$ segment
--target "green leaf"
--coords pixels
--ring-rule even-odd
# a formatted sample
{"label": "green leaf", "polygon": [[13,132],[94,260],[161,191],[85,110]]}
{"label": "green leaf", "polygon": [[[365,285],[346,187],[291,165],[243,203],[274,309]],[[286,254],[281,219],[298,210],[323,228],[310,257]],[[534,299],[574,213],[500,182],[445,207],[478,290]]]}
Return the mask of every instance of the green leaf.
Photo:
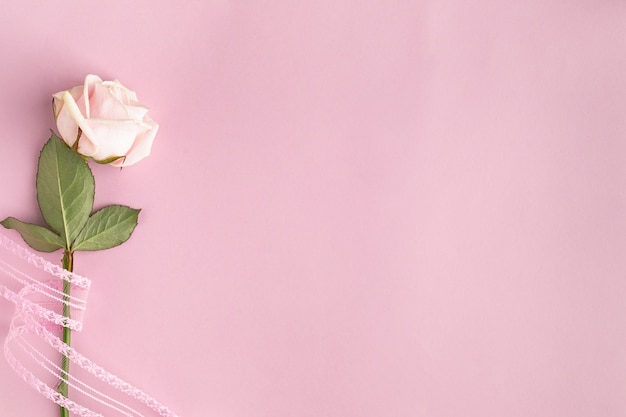
{"label": "green leaf", "polygon": [[86,223],[93,207],[95,183],[90,168],[80,155],[73,151],[60,139],[52,133],[51,139],[44,145],[40,155],[36,182],[38,203],[44,219],[51,228],[61,236],[65,248],[70,248],[73,242]]}
{"label": "green leaf", "polygon": [[64,248],[64,244],[63,240],[60,236],[46,228],[33,224],[26,223],[12,217],[8,217],[8,218],[0,222],[1,225],[8,229],[13,229],[19,232],[28,245],[34,249],[43,252],[52,252],[59,249]]}
{"label": "green leaf", "polygon": [[107,249],[120,245],[129,239],[137,224],[140,209],[133,209],[126,206],[116,205],[112,205],[103,208],[94,213],[89,219],[84,228],[77,237],[72,250],[93,251]]}

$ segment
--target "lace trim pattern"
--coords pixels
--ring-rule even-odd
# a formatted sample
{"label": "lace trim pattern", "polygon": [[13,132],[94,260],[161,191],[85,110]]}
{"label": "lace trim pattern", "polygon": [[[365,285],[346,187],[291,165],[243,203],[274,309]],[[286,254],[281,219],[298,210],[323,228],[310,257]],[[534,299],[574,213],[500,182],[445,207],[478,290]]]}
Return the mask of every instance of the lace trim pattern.
{"label": "lace trim pattern", "polygon": [[[0,233],[0,295],[15,304],[16,308],[4,346],[4,354],[8,364],[27,384],[49,400],[68,409],[71,413],[83,417],[123,416],[130,417],[158,416],[165,417],[178,417],[171,410],[144,392],[106,370],[74,349],[66,345],[54,332],[65,326],[76,331],[82,330],[82,316],[86,307],[86,297],[91,284],[90,280],[75,273],[71,273],[39,256]],[[59,355],[67,357],[73,364],[84,371],[66,375],[57,364]],[[70,399],[56,392],[56,387],[62,381],[70,387]],[[64,281],[72,284],[72,295],[66,301],[61,290]],[[70,305],[71,319],[61,314],[63,304]]]}

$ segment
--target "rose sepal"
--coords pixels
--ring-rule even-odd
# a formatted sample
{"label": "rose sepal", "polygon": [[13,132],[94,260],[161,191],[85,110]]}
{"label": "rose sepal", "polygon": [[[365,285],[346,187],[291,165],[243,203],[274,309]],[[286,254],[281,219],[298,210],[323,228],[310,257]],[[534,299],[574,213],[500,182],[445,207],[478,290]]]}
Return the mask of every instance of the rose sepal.
{"label": "rose sepal", "polygon": [[92,160],[96,163],[98,164],[105,165],[110,164],[119,160],[122,159],[127,158],[124,156],[112,156],[103,160],[98,160],[93,158],[89,158]]}

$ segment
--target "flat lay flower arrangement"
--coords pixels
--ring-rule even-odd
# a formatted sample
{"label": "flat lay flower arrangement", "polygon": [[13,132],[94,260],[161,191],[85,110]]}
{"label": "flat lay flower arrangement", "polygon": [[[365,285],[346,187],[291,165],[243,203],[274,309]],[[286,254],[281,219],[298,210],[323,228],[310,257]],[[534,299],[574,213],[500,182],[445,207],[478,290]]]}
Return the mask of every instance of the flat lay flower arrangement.
{"label": "flat lay flower arrangement", "polygon": [[[53,132],[41,151],[38,162],[36,181],[37,200],[45,225],[27,223],[15,217],[8,217],[0,222],[5,228],[17,231],[31,248],[43,252],[63,251],[61,263],[64,272],[59,275],[62,281],[57,289],[38,283],[34,289],[56,292],[59,306],[57,319],[59,338],[54,339],[33,321],[28,328],[50,342],[60,354],[58,365],[46,358],[37,360],[47,371],[57,376],[58,380],[52,390],[43,386],[33,373],[14,361],[14,369],[38,391],[59,405],[61,417],[66,417],[74,413],[83,416],[101,415],[73,401],[71,387],[88,398],[100,398],[95,402],[109,406],[112,411],[121,415],[143,415],[126,405],[73,378],[69,364],[75,362],[93,375],[163,416],[175,416],[172,412],[155,400],[89,361],[71,348],[73,306],[77,297],[72,292],[80,280],[73,270],[75,252],[104,250],[120,245],[129,239],[136,227],[140,210],[123,205],[109,205],[94,212],[95,179],[89,166],[90,162],[121,168],[133,165],[149,155],[159,125],[148,116],[148,108],[139,102],[136,94],[117,81],[104,81],[96,75],[87,75],[84,84],[53,94],[53,109],[58,135]],[[9,292],[17,307],[31,305],[25,296]],[[21,256],[28,251],[18,251],[13,243],[4,241],[5,247]],[[31,306],[29,312],[39,312],[39,306]],[[7,275],[24,274],[18,270]],[[45,317],[56,317],[53,311]],[[54,269],[45,265],[46,271]]]}

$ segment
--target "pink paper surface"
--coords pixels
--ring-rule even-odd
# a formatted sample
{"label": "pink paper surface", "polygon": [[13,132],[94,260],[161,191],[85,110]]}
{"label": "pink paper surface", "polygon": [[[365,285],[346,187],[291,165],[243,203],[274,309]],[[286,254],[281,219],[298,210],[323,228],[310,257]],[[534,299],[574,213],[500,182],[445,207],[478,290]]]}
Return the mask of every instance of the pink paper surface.
{"label": "pink paper surface", "polygon": [[[11,216],[39,223],[34,184],[37,156],[54,123],[50,110],[51,94],[81,83],[87,72],[118,79],[137,92],[161,127],[150,158],[122,170],[95,165],[97,207],[118,202],[142,209],[139,226],[129,242],[108,252],[78,253],[75,270],[93,280],[83,332],[74,336],[73,346],[186,417],[427,417],[625,416],[626,380],[626,2],[605,0],[501,2],[493,1],[187,1],[5,2],[0,9],[0,156],[0,218]],[[19,380],[0,359],[0,413],[4,416],[57,416],[58,410]],[[6,334],[13,305],[0,299],[0,334]],[[58,252],[45,258],[60,261]]]}

